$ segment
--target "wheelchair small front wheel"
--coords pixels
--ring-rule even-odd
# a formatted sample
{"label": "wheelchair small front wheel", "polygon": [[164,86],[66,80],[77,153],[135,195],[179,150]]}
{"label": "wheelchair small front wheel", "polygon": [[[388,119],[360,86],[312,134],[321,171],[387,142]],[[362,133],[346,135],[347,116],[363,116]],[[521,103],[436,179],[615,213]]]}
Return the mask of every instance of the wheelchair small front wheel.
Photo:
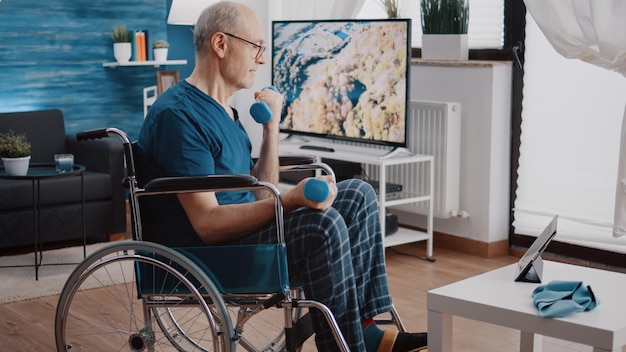
{"label": "wheelchair small front wheel", "polygon": [[[55,318],[55,334],[57,351],[85,351],[108,350],[147,351],[234,351],[233,332],[229,314],[219,292],[209,278],[193,261],[172,249],[151,242],[125,241],[106,246],[90,255],[77,266],[67,281],[60,295]],[[176,318],[178,334],[163,330],[159,324],[160,318],[154,316],[159,312],[164,312]]]}

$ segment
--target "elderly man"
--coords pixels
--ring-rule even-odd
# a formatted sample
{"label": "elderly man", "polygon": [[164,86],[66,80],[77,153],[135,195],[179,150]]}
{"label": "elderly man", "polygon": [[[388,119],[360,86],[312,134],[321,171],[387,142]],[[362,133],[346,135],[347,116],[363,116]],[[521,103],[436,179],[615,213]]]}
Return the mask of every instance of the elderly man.
{"label": "elderly man", "polygon": [[[263,25],[251,9],[238,3],[223,1],[202,11],[194,30],[196,64],[191,75],[161,95],[148,113],[138,139],[139,154],[146,180],[158,177],[248,173],[262,180],[276,184],[278,180],[278,146],[280,113],[284,97],[269,89],[255,93],[255,98],[266,102],[272,111],[271,121],[259,126],[263,129],[263,139],[257,163],[252,162],[250,140],[240,121],[238,112],[227,102],[236,91],[252,87],[258,65],[266,64]],[[307,298],[321,302],[331,309],[352,351],[397,351],[417,350],[426,347],[426,334],[385,332],[374,325],[373,317],[391,309],[391,299],[388,290],[376,194],[370,186],[358,180],[343,181],[335,185],[329,181],[330,195],[325,201],[315,202],[304,197],[304,181],[280,195],[285,211],[285,230],[290,275],[302,283]],[[162,196],[146,199],[144,209],[150,222],[144,225],[144,239],[175,246],[270,242],[275,236],[274,207],[270,194],[246,192],[220,193],[207,192]],[[316,343],[320,351],[333,351],[338,349],[324,320],[318,312],[311,312],[316,334]]]}

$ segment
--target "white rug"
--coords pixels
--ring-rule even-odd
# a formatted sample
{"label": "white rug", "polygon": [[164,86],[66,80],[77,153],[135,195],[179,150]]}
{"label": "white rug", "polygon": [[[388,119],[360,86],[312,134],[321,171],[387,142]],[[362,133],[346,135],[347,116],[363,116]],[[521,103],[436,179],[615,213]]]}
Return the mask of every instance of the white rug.
{"label": "white rug", "polygon": [[[59,294],[66,280],[76,265],[44,265],[48,263],[79,263],[83,258],[83,246],[59,249],[46,251],[43,252],[43,266],[39,266],[39,280],[35,280],[34,253],[29,253],[20,255],[0,257],[0,293],[0,304]],[[99,243],[87,245],[87,255],[104,246],[110,243]],[[9,266],[11,265],[31,265],[27,267],[7,268],[1,266]]]}

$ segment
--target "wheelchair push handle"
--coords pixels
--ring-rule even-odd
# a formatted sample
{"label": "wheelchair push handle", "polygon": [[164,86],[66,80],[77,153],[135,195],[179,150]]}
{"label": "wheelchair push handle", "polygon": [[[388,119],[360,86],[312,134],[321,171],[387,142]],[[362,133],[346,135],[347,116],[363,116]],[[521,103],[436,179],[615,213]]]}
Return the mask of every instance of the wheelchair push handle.
{"label": "wheelchair push handle", "polygon": [[100,128],[98,129],[89,130],[81,132],[80,132],[76,134],[76,139],[79,141],[85,141],[97,139],[100,139],[108,136],[107,132],[107,128]]}
{"label": "wheelchair push handle", "polygon": [[119,138],[124,144],[130,145],[130,141],[128,137],[122,130],[115,128],[101,128],[97,129],[94,129],[76,133],[76,139],[81,142],[98,139],[104,138],[110,136],[115,136]]}
{"label": "wheelchair push handle", "polygon": [[325,180],[313,178],[307,181],[304,186],[304,195],[306,199],[311,201],[318,202],[323,202],[329,197],[330,193],[330,186]]}
{"label": "wheelchair push handle", "polygon": [[[250,110],[250,114],[257,123],[264,124],[270,121],[272,116],[272,112],[268,104],[264,101],[257,101],[251,105]],[[278,89],[271,85],[264,88],[262,90],[269,89],[279,93]]]}

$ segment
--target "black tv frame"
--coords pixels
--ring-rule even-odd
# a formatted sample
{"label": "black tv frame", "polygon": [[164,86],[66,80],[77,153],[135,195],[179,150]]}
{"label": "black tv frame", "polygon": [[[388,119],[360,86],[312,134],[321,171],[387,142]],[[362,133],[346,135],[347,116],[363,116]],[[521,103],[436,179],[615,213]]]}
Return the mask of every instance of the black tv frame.
{"label": "black tv frame", "polygon": [[[272,22],[272,44],[271,48],[272,66],[272,84],[278,88],[285,96],[285,101],[281,121],[280,131],[290,136],[294,135],[306,137],[313,137],[387,146],[397,148],[406,148],[408,142],[410,94],[411,36],[411,19],[334,19],[332,20],[295,20],[291,21],[281,20]],[[359,136],[331,133],[324,133],[302,130],[296,130],[284,127],[284,122],[295,96],[300,94],[302,85],[295,84],[279,74],[280,69],[293,69],[292,60],[287,64],[278,63],[286,57],[281,50],[292,49],[294,45],[284,45],[277,43],[278,35],[285,26],[297,27],[298,26],[319,29],[325,26],[350,31],[357,25],[370,24],[374,25],[388,22],[405,24],[406,28],[406,38],[402,48],[397,49],[398,53],[404,50],[404,84],[403,89],[404,93],[403,100],[403,116],[398,117],[403,120],[402,140],[394,140],[388,137],[383,138],[379,137],[371,138]],[[328,60],[329,50],[319,52],[319,56],[309,55],[303,57],[309,62],[315,60],[321,62]],[[337,49],[341,52],[349,45],[351,41],[343,41]],[[359,95],[372,92],[372,89],[363,84],[364,89]],[[338,31],[332,34],[339,36],[345,36],[345,32]],[[295,55],[287,58],[294,60],[303,58]],[[335,60],[338,52],[330,52]],[[353,106],[353,113],[358,104],[358,100]],[[328,61],[328,66],[334,64],[336,61]],[[351,33],[345,37],[340,39],[346,39],[355,33]],[[302,77],[297,77],[298,81],[303,81]],[[381,48],[382,56],[385,48]],[[327,35],[332,32],[322,32]],[[310,33],[306,36],[310,39]],[[367,55],[373,55],[369,51]],[[377,89],[374,93],[380,92]],[[307,80],[310,76],[305,76]]]}

